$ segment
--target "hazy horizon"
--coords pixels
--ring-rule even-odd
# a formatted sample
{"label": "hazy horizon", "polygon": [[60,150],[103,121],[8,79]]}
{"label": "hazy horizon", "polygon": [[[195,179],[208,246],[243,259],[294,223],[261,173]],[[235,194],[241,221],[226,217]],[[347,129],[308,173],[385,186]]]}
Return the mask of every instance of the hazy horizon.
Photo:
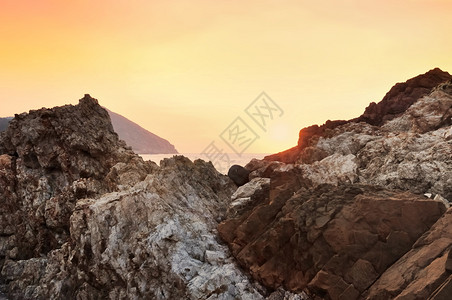
{"label": "hazy horizon", "polygon": [[[209,1],[205,0],[164,2],[135,0],[126,2],[80,1],[74,3],[46,0],[3,2],[0,14],[1,31],[4,41],[0,50],[0,97],[2,102],[0,116],[5,117],[33,109],[74,104],[87,93],[98,100],[101,105],[125,117],[174,144],[180,153],[199,153],[213,142],[227,152],[231,152],[220,136],[239,117],[257,136],[244,151],[248,153],[275,153],[296,145],[300,128],[314,124],[321,124],[330,119],[349,119],[359,116],[370,102],[379,102],[393,85],[438,67],[445,71],[452,72],[452,41],[447,38],[452,25],[452,1],[411,0],[398,3],[387,1],[284,1]],[[245,110],[264,91],[281,110],[263,126],[252,120]]]}

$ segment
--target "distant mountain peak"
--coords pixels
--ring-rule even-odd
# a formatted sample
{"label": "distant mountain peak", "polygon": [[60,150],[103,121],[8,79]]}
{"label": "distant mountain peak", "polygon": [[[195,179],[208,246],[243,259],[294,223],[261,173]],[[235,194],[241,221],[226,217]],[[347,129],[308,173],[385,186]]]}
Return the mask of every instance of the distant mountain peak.
{"label": "distant mountain peak", "polygon": [[174,146],[168,141],[147,130],[130,120],[119,114],[106,109],[109,114],[115,131],[119,136],[123,140],[137,153],[142,154],[176,154],[178,153]]}

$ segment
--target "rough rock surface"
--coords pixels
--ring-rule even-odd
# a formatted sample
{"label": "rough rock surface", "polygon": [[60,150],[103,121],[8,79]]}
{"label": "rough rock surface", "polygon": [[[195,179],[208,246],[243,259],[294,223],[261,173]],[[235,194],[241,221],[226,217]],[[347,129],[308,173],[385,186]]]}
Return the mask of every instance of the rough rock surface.
{"label": "rough rock surface", "polygon": [[[106,194],[97,199],[82,199],[78,201],[70,219],[70,240],[59,249],[52,251],[45,259],[39,258],[29,261],[6,261],[1,274],[9,283],[9,294],[19,295],[24,285],[28,288],[24,297],[48,298],[53,297],[60,299],[74,298],[117,299],[231,299],[240,295],[252,299],[263,298],[235,265],[225,246],[218,243],[215,232],[217,221],[224,215],[226,207],[224,199],[230,194],[227,179],[216,172],[212,165],[201,161],[191,162],[182,156],[163,161],[160,168],[130,189]],[[40,274],[30,283],[26,271]]]}
{"label": "rough rock surface", "polygon": [[227,177],[217,172],[211,164],[201,161],[192,162],[181,156],[164,160],[159,168],[155,163],[144,161],[119,140],[111,125],[107,112],[87,94],[78,105],[32,111],[28,114],[17,115],[0,139],[0,290],[11,299],[266,299],[307,299],[305,294],[295,294],[281,290],[271,293],[257,283],[253,283],[234,261],[227,246],[219,240],[216,229],[218,222],[225,217],[235,185]]}
{"label": "rough rock surface", "polygon": [[[295,164],[288,164],[286,168],[294,167],[303,170],[303,176],[311,180],[314,185],[326,183],[334,184],[343,183],[361,183],[384,186],[393,189],[409,190],[417,194],[426,193],[439,194],[450,201],[452,196],[452,82],[446,82],[439,85],[428,95],[421,98],[406,110],[402,115],[387,122],[381,126],[374,126],[363,122],[359,123],[350,122],[328,130],[327,134],[310,139],[311,144],[300,152]],[[282,162],[276,163],[254,163],[246,166],[251,172],[251,178],[256,174],[270,174],[276,164],[282,165]]]}
{"label": "rough rock surface", "polygon": [[[118,114],[106,109],[111,119],[111,122],[115,131],[118,135],[120,139],[124,140],[133,150],[135,153],[144,154],[153,154],[178,153],[174,146],[165,139],[162,138],[143,128],[137,124]],[[13,118],[11,117],[4,118],[0,118],[0,132],[5,131],[9,123]]]}
{"label": "rough rock surface", "polygon": [[438,68],[435,68],[422,75],[417,76],[402,83],[397,83],[385,96],[382,101],[377,104],[373,102],[367,107],[362,115],[352,121],[359,122],[365,122],[370,124],[379,126],[392,119],[403,114],[406,110],[408,108],[419,99],[430,93],[431,89],[448,80],[452,80],[452,76],[448,73],[443,71]]}
{"label": "rough rock surface", "polygon": [[[227,243],[240,264],[256,279],[274,290],[281,287],[293,291],[305,291],[313,297],[325,299],[443,299],[452,289],[451,271],[452,267],[452,242],[449,231],[452,224],[450,202],[452,198],[452,83],[449,74],[436,69],[401,84],[397,84],[386,96],[382,102],[367,109],[365,116],[349,121],[328,121],[325,125],[308,127],[301,131],[298,146],[260,161],[255,159],[245,166],[250,172],[251,182],[239,188],[247,191],[244,197],[236,197],[231,204],[232,213],[218,226],[220,235]],[[256,183],[264,181],[268,189],[263,189]]]}
{"label": "rough rock surface", "polygon": [[[0,258],[26,259],[43,255],[67,242],[69,231],[69,218],[77,200],[86,197],[92,197],[101,193],[117,189],[123,182],[116,172],[111,172],[113,167],[119,162],[130,164],[138,161],[143,164],[132,166],[129,171],[134,177],[143,179],[154,167],[152,163],[145,163],[131,151],[121,144],[109,121],[108,114],[98,105],[96,100],[86,95],[77,106],[66,106],[53,109],[44,109],[16,116],[11,122],[7,130],[2,133],[0,143],[0,198],[2,203],[0,207]],[[122,172],[123,178],[126,172]]]}
{"label": "rough rock surface", "polygon": [[314,294],[327,296],[333,299],[357,299],[392,264],[404,255],[421,236],[425,232],[439,219],[446,210],[444,203],[406,192],[394,192],[370,186],[350,185],[331,186],[325,185],[310,189],[305,187],[306,183],[299,182],[300,176],[294,172],[289,174],[281,173],[271,178],[270,189],[265,197],[261,197],[257,205],[235,218],[230,218],[219,225],[219,233],[228,243],[233,253],[243,267],[249,270],[253,276],[267,286],[274,288],[282,286],[290,290],[298,291],[308,288]]}
{"label": "rough rock surface", "polygon": [[[447,270],[446,266],[449,254],[452,249],[452,211],[450,208],[446,214],[435,223],[430,230],[421,237],[413,246],[411,250],[407,253],[393,265],[385,271],[379,279],[372,286],[368,293],[368,299],[385,299],[397,297],[399,299],[426,299],[437,290],[445,289],[448,286],[450,292],[452,289],[452,285],[449,279],[451,275],[451,269]],[[452,294],[448,293],[449,299]],[[440,286],[445,282],[445,286]]]}
{"label": "rough rock surface", "polygon": [[316,144],[319,138],[324,137],[329,137],[334,129],[348,123],[360,123],[364,122],[371,125],[380,126],[391,120],[400,116],[414,103],[423,97],[429,94],[436,87],[442,83],[452,80],[452,75],[437,68],[420,75],[401,83],[397,83],[391,89],[379,103],[371,103],[360,117],[346,121],[340,120],[333,121],[329,120],[321,126],[314,125],[301,129],[299,135],[298,145],[285,151],[265,157],[268,160],[274,160],[286,163],[293,163],[297,162],[310,163],[325,158],[326,154],[315,147],[310,147]]}

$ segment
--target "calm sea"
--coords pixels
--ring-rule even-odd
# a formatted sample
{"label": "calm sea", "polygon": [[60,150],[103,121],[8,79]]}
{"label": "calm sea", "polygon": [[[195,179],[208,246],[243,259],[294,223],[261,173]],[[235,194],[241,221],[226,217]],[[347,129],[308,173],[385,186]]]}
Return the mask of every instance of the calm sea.
{"label": "calm sea", "polygon": [[[261,159],[265,156],[270,154],[264,153],[244,153],[240,156],[234,153],[227,153],[229,159],[229,163],[221,165],[214,163],[218,171],[224,174],[227,174],[229,167],[235,164],[239,165],[244,166],[250,161],[254,158]],[[141,158],[142,156],[144,160],[150,160],[155,162],[158,164],[165,158],[169,158],[175,155],[182,155],[188,158],[192,161],[197,159],[201,159],[206,161],[210,160],[203,154],[199,153],[181,153],[179,154],[140,154]]]}

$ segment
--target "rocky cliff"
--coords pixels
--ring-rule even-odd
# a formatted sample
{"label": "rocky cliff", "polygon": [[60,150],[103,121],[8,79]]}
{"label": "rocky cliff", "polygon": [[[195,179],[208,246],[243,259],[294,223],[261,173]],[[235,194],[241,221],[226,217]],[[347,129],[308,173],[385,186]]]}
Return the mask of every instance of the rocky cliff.
{"label": "rocky cliff", "polygon": [[361,117],[348,121],[331,121],[322,126],[311,126],[301,131],[299,145],[281,154],[273,155],[261,161],[253,160],[246,167],[250,173],[250,182],[240,187],[232,196],[227,218],[219,226],[220,236],[226,241],[237,260],[254,278],[270,288],[284,288],[293,291],[304,291],[318,299],[449,299],[452,291],[452,253],[451,210],[449,202],[452,198],[452,84],[449,74],[436,69],[394,87],[379,104],[372,104]]}
{"label": "rocky cliff", "polygon": [[401,115],[414,103],[431,92],[433,88],[444,82],[452,80],[452,75],[437,68],[435,68],[422,75],[417,76],[402,83],[398,83],[390,89],[390,90],[379,103],[372,102],[361,116],[347,121],[343,120],[327,121],[322,125],[314,125],[301,129],[299,133],[299,138],[297,146],[282,152],[268,156],[264,159],[279,161],[289,163],[309,163],[324,158],[323,153],[312,153],[313,149],[309,146],[316,145],[318,138],[330,136],[332,130],[343,125],[351,123],[365,123],[378,127],[391,120]]}
{"label": "rocky cliff", "polygon": [[298,295],[282,290],[272,292],[252,280],[235,262],[227,246],[219,240],[216,227],[225,216],[230,197],[235,188],[229,178],[217,172],[211,164],[199,160],[194,162],[180,156],[162,161],[160,167],[154,163],[144,161],[119,139],[112,127],[108,113],[88,94],[75,106],[71,105],[34,111],[15,116],[8,128],[0,137],[0,290],[10,299],[280,299],[301,299],[304,294]]}
{"label": "rocky cliff", "polygon": [[[142,154],[176,154],[178,153],[174,146],[166,140],[152,133],[126,118],[118,114],[106,109],[110,117],[114,130],[118,135],[120,139],[124,140],[133,150],[135,153]],[[0,118],[0,132],[4,131],[8,126],[9,122],[14,118],[8,117],[6,118]]]}

